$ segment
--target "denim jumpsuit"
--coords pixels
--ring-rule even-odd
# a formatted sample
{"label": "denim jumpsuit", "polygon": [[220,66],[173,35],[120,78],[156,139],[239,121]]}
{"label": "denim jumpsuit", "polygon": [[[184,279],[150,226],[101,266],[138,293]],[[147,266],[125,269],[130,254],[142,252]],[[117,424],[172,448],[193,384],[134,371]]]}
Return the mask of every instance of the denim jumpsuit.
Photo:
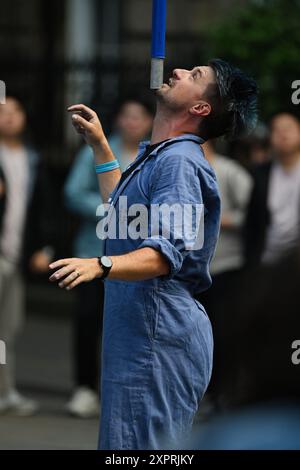
{"label": "denim jumpsuit", "polygon": [[[120,215],[120,196],[127,196],[128,207],[137,203],[145,205],[151,213],[152,204],[203,204],[204,228],[203,246],[194,250],[188,249],[184,239],[185,233],[179,239],[174,221],[168,237],[157,234],[152,235],[149,216],[149,236],[137,239],[116,237],[108,238],[105,243],[105,255],[117,256],[145,247],[150,247],[162,253],[169,262],[170,274],[143,281],[132,281],[106,280],[102,353],[101,409],[99,449],[157,449],[177,441],[191,429],[193,419],[210,379],[212,369],[213,345],[211,325],[204,308],[193,296],[210,287],[209,264],[214,253],[219,230],[220,200],[215,175],[205,158],[200,145],[204,141],[191,133],[172,139],[172,145],[161,144],[111,193],[109,202],[117,217],[110,217],[115,221]],[[137,159],[141,158],[149,142],[140,143]]]}

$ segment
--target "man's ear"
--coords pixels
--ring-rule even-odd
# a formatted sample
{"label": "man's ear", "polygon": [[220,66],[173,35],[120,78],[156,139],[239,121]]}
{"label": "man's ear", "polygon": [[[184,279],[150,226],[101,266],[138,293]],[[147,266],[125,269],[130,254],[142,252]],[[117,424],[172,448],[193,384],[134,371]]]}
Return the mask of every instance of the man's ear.
{"label": "man's ear", "polygon": [[198,117],[206,116],[210,114],[212,109],[210,104],[204,101],[201,101],[189,109],[190,114],[194,115],[195,116],[200,116]]}

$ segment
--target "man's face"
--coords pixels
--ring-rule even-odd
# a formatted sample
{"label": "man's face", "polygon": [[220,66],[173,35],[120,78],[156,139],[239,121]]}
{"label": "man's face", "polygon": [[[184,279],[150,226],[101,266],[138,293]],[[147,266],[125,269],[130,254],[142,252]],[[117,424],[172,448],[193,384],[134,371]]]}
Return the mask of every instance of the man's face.
{"label": "man's face", "polygon": [[300,152],[300,124],[294,116],[287,114],[282,114],[275,117],[272,122],[271,129],[271,140],[272,148],[280,155],[289,154],[298,151]]}
{"label": "man's face", "polygon": [[7,137],[18,137],[24,130],[26,122],[26,117],[24,111],[22,107],[16,99],[8,97],[6,101],[6,104],[0,105],[0,135]]}
{"label": "man's face", "polygon": [[124,104],[119,114],[117,121],[117,126],[122,135],[126,140],[138,142],[146,137],[150,133],[153,123],[153,119],[149,112],[145,109],[143,105],[137,102],[132,101]]}
{"label": "man's face", "polygon": [[215,74],[212,68],[208,66],[195,66],[192,70],[178,69],[174,69],[172,76],[169,80],[169,83],[164,83],[158,91],[157,93],[160,100],[162,102],[168,107],[174,110],[188,110],[200,102],[203,101],[207,102],[207,93],[210,87],[216,84]]}

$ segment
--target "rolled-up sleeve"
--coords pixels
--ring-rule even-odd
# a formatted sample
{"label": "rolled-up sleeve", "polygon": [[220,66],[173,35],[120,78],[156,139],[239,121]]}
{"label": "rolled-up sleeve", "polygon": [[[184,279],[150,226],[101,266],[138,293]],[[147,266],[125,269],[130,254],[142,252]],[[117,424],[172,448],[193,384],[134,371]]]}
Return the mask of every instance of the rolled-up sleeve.
{"label": "rolled-up sleeve", "polygon": [[179,272],[182,266],[183,260],[183,256],[181,252],[171,242],[165,238],[161,236],[156,236],[158,237],[153,236],[145,239],[139,248],[149,247],[154,249],[158,251],[166,257],[168,261],[170,268],[169,273],[167,277],[170,278],[174,277],[175,274]]}
{"label": "rolled-up sleeve", "polygon": [[198,210],[198,208],[203,208],[203,202],[199,172],[199,166],[193,159],[183,155],[176,155],[166,154],[155,165],[149,177],[149,193],[148,238],[144,239],[138,248],[150,247],[158,251],[164,255],[168,261],[170,268],[167,278],[172,278],[180,271],[185,257],[188,252],[191,241],[190,235],[197,232],[197,224],[199,227],[199,218],[203,212]]}

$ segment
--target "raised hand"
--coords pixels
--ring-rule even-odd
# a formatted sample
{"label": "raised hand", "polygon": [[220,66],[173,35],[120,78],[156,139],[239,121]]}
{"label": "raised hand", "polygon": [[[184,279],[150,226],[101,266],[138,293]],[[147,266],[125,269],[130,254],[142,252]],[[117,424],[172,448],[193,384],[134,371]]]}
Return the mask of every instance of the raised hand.
{"label": "raised hand", "polygon": [[93,149],[100,147],[107,142],[102,126],[98,117],[95,111],[88,107],[82,104],[78,104],[69,107],[68,112],[72,113],[72,121],[73,125],[77,132],[83,136],[89,146],[90,145]]}
{"label": "raised hand", "polygon": [[[95,164],[100,165],[115,160],[115,157],[111,149],[104,133],[99,119],[95,111],[88,107],[82,104],[78,104],[69,107],[68,110],[72,115],[72,123],[77,132],[83,136],[87,144],[91,146],[94,154]],[[100,193],[103,202],[107,201],[110,194],[120,180],[121,174],[119,168],[118,168],[106,173],[99,174],[98,178]]]}

